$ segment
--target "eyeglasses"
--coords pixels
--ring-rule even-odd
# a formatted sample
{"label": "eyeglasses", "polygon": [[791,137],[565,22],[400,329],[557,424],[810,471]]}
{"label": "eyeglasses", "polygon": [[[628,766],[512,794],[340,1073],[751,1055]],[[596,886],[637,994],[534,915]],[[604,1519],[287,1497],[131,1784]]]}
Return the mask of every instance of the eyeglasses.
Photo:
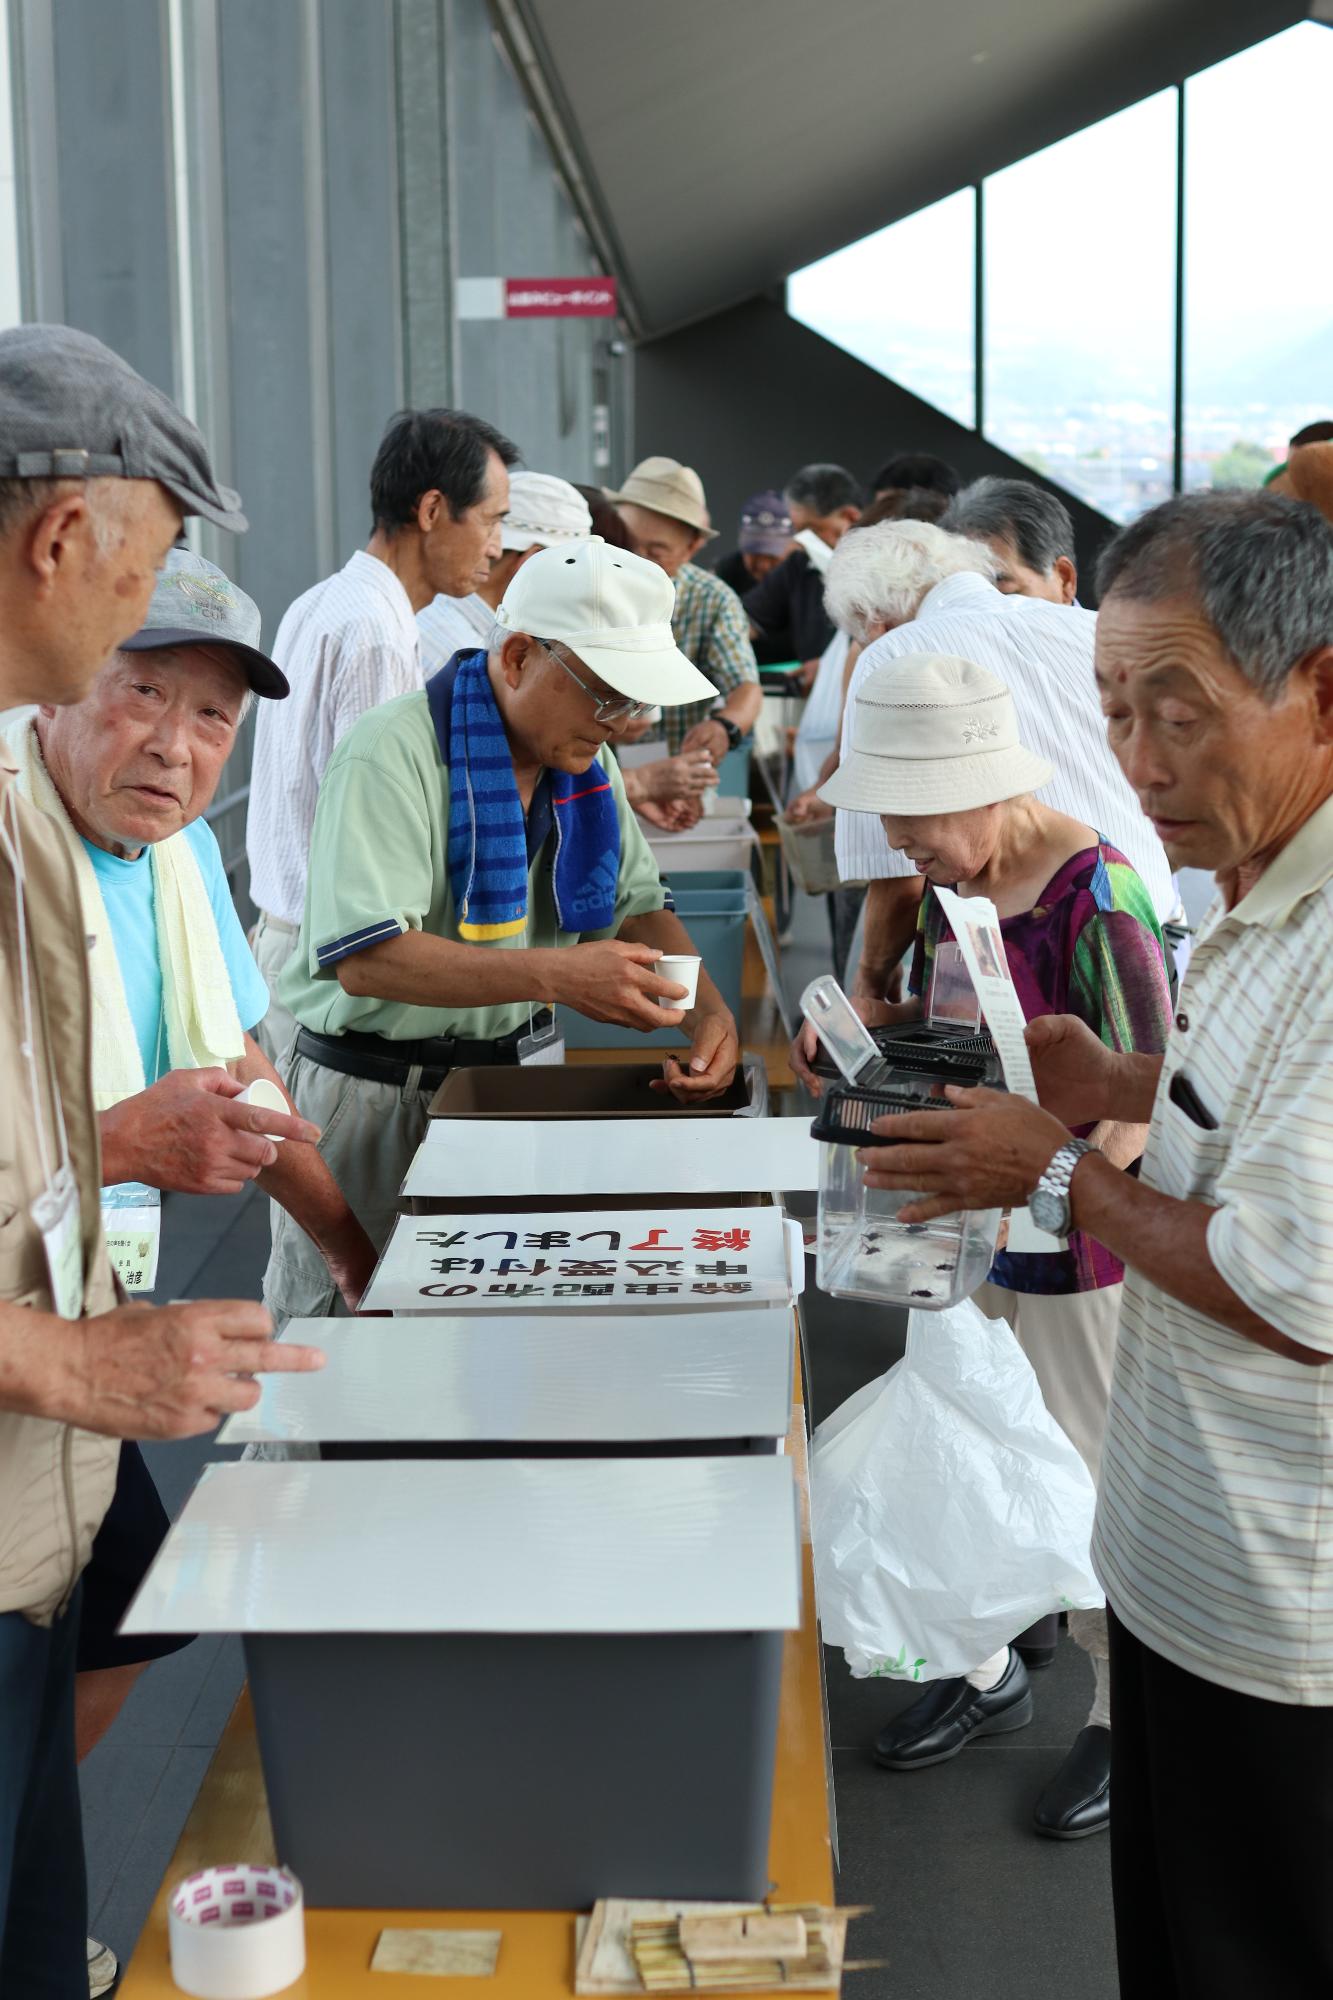
{"label": "eyeglasses", "polygon": [[537,638],[536,642],[556,663],[594,704],[594,718],[598,723],[609,725],[638,720],[650,712],[654,704],[621,697],[604,697],[587,685],[572,669],[549,642]]}

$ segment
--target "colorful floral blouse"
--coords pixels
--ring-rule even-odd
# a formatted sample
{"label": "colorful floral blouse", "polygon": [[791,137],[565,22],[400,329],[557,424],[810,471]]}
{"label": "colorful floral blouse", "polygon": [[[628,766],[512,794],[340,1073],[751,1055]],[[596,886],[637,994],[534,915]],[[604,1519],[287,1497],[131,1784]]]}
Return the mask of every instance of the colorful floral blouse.
{"label": "colorful floral blouse", "polygon": [[[1158,1053],[1165,1049],[1170,1023],[1170,997],[1161,929],[1145,885],[1120,851],[1099,837],[1099,845],[1072,856],[1056,873],[1031,911],[1001,919],[1008,966],[1027,1019],[1065,1012],[1079,1017],[1109,1047],[1119,1052]],[[1046,1255],[999,1253],[988,1277],[993,1284],[1019,1292],[1057,1294],[1095,1289],[1121,1282],[1124,1266],[1095,1240],[1076,1230],[1062,1253]],[[913,996],[928,993],[937,943],[953,936],[936,895],[928,888],[922,904],[910,981]],[[1079,1136],[1088,1136],[1091,1126],[1074,1128]]]}

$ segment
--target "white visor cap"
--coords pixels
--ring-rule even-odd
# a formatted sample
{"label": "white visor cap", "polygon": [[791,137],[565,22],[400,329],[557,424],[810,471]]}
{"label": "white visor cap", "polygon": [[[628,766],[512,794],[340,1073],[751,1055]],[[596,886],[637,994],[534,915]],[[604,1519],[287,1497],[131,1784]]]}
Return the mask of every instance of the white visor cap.
{"label": "white visor cap", "polygon": [[499,628],[562,644],[613,690],[631,700],[668,707],[717,699],[718,690],[677,648],[670,625],[675,605],[675,585],[657,565],[595,537],[540,551],[520,567],[495,613]]}

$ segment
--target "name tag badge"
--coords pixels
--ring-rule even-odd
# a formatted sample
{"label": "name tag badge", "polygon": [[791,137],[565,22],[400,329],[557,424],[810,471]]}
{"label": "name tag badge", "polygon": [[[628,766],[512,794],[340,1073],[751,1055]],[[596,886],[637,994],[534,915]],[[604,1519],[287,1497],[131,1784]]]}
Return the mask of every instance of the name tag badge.
{"label": "name tag badge", "polygon": [[31,1204],[30,1215],[41,1236],[54,1311],[62,1318],[76,1320],[82,1316],[84,1297],[84,1269],[81,1234],[81,1211],[77,1186],[70,1168],[63,1166],[57,1170],[51,1186]]}
{"label": "name tag badge", "polygon": [[152,1293],[156,1284],[159,1258],[162,1214],[160,1192],[144,1188],[142,1200],[116,1201],[114,1189],[102,1198],[102,1216],[105,1241],[112,1264],[122,1285],[131,1294]]}
{"label": "name tag badge", "polygon": [[543,1036],[524,1036],[517,1044],[519,1066],[552,1065],[563,1065],[566,1058],[566,1044],[563,1035],[556,1033],[553,1024],[551,1030]]}

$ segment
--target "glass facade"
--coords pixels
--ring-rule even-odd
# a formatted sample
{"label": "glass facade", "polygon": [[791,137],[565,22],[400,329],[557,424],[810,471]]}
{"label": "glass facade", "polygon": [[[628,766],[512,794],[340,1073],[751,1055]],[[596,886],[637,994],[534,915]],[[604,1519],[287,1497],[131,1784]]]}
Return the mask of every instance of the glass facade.
{"label": "glass facade", "polygon": [[[1312,420],[1333,417],[1333,283],[1328,268],[1325,122],[1333,91],[1333,28],[1307,21],[1170,88],[792,275],[787,298],[793,316],[957,419],[985,436],[1117,521],[1128,520],[1175,489],[1259,484],[1285,457],[1289,435]],[[977,264],[982,269],[982,313],[974,312]]]}
{"label": "glass facade", "polygon": [[788,310],[792,316],[964,424],[975,425],[975,202],[972,190],[965,189],[795,273],[788,282]]}
{"label": "glass facade", "polygon": [[1285,459],[1287,438],[1311,420],[1333,417],[1333,277],[1330,273],[1327,120],[1333,93],[1333,28],[1305,22],[1198,75],[1185,86],[1185,256],[1184,485],[1189,489],[1213,485],[1256,485]]}
{"label": "glass facade", "polygon": [[986,181],[984,193],[985,430],[996,443],[1120,523],[1172,491],[1175,309],[1177,101],[1169,89],[1016,164]]}

